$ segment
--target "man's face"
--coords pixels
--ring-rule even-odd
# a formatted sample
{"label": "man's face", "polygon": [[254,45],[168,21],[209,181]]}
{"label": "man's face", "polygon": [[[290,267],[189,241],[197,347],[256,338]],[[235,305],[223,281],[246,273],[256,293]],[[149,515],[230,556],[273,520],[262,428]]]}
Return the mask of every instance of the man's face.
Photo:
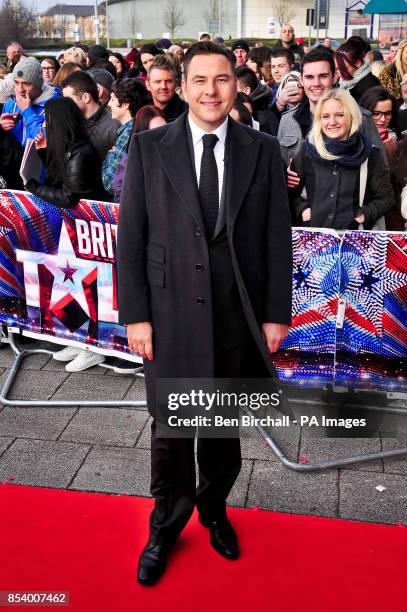
{"label": "man's face", "polygon": [[274,80],[279,85],[284,76],[290,72],[291,68],[288,62],[286,57],[276,57],[278,58],[271,57],[271,73]]}
{"label": "man's face", "polygon": [[176,87],[176,80],[175,76],[171,71],[154,68],[150,74],[146,82],[147,89],[150,91],[153,99],[154,105],[162,109],[174,96]]}
{"label": "man's face", "polygon": [[183,49],[180,45],[174,44],[169,47],[168,51],[176,55],[181,59],[182,59],[184,54]]}
{"label": "man's face", "polygon": [[280,36],[282,42],[288,43],[292,42],[292,41],[294,37],[294,30],[291,26],[287,25],[283,25]]}
{"label": "man's face", "polygon": [[111,111],[112,118],[118,120],[121,124],[126,120],[128,116],[128,112],[129,104],[127,103],[120,104],[120,103],[115,94],[112,91],[110,98],[109,104],[108,105]]}
{"label": "man's face", "polygon": [[10,45],[7,49],[6,53],[7,55],[8,60],[9,60],[14,64],[15,64],[20,60],[22,52],[22,49],[18,46],[14,45]]}
{"label": "man's face", "polygon": [[234,50],[234,54],[236,58],[236,67],[239,67],[245,65],[247,61],[248,57],[248,52],[244,49],[239,48]]}
{"label": "man's face", "polygon": [[397,52],[398,46],[399,45],[391,45],[390,48],[389,60],[392,62]]}
{"label": "man's face", "polygon": [[86,101],[84,98],[85,94],[77,94],[74,89],[70,86],[63,88],[62,93],[64,97],[66,97],[71,98],[82,112],[85,113],[86,107],[87,106]]}
{"label": "man's face", "polygon": [[231,64],[225,56],[216,54],[198,55],[193,57],[190,63],[182,85],[183,92],[189,104],[189,110],[192,120],[200,127],[207,132],[212,132],[223,123],[233,106],[236,95],[236,83]]}
{"label": "man's face", "polygon": [[39,97],[41,90],[35,85],[26,81],[19,79],[14,79],[14,88],[16,93],[24,97],[28,97],[32,101]]}
{"label": "man's face", "polygon": [[325,61],[321,61],[317,62],[312,62],[306,63],[303,67],[302,81],[303,83],[305,94],[311,102],[317,102],[324,93],[332,88],[333,84],[333,76],[331,72],[329,63]]}
{"label": "man's face", "polygon": [[328,37],[326,37],[323,42],[323,46],[327,48],[331,48],[332,46],[332,42],[330,38]]}
{"label": "man's face", "polygon": [[110,92],[107,88],[102,85],[101,86],[98,82],[97,87],[99,96],[99,100],[102,105],[105,106],[109,103],[111,93]]}

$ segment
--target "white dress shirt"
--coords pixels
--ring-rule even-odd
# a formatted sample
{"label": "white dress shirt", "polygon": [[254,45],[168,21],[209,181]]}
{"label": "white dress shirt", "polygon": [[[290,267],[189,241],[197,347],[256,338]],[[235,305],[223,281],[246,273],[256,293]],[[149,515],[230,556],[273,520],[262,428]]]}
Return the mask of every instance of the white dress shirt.
{"label": "white dress shirt", "polygon": [[[214,154],[217,166],[218,173],[219,195],[219,204],[221,200],[223,182],[224,170],[224,166],[225,144],[227,132],[228,116],[225,120],[215,131],[210,132],[218,137],[218,141],[214,148]],[[203,151],[203,146],[202,137],[207,133],[193,122],[189,114],[188,119],[192,135],[192,139],[194,154],[195,169],[197,177],[198,186],[199,186],[201,162]]]}

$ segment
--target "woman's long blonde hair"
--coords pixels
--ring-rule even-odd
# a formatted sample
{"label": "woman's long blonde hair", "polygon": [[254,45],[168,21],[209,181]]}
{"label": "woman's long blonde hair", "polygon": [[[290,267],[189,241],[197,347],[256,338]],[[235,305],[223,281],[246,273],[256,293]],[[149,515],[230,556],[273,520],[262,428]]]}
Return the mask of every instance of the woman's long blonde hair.
{"label": "woman's long blonde hair", "polygon": [[313,125],[311,132],[311,140],[315,146],[320,156],[324,159],[332,161],[338,159],[339,156],[333,155],[327,151],[323,138],[322,124],[321,119],[323,111],[323,106],[325,102],[331,99],[338,101],[342,105],[346,124],[348,129],[348,138],[358,131],[362,123],[362,117],[361,112],[356,102],[348,91],[340,89],[334,89],[325,93],[319,100],[315,110]]}
{"label": "woman's long blonde hair", "polygon": [[407,71],[407,64],[402,62],[402,54],[404,49],[407,45],[407,38],[399,43],[395,58],[394,59],[394,63],[396,67],[398,78],[399,76],[400,82],[402,78],[402,77]]}

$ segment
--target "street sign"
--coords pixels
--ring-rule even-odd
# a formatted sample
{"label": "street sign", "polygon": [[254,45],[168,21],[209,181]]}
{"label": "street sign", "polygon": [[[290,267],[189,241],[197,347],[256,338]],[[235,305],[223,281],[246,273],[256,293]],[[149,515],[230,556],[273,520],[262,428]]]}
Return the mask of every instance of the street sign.
{"label": "street sign", "polygon": [[306,10],[306,25],[309,26],[314,26],[315,20],[315,9],[309,8],[307,9]]}

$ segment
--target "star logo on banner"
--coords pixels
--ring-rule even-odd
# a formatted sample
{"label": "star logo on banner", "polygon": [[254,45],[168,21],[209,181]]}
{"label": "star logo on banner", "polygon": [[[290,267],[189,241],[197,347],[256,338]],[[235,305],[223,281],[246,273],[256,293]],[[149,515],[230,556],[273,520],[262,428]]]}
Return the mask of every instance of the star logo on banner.
{"label": "star logo on banner", "polygon": [[64,274],[64,279],[63,281],[64,283],[69,280],[74,284],[73,276],[78,269],[76,268],[71,268],[69,264],[68,259],[64,268],[60,268],[60,269]]}

